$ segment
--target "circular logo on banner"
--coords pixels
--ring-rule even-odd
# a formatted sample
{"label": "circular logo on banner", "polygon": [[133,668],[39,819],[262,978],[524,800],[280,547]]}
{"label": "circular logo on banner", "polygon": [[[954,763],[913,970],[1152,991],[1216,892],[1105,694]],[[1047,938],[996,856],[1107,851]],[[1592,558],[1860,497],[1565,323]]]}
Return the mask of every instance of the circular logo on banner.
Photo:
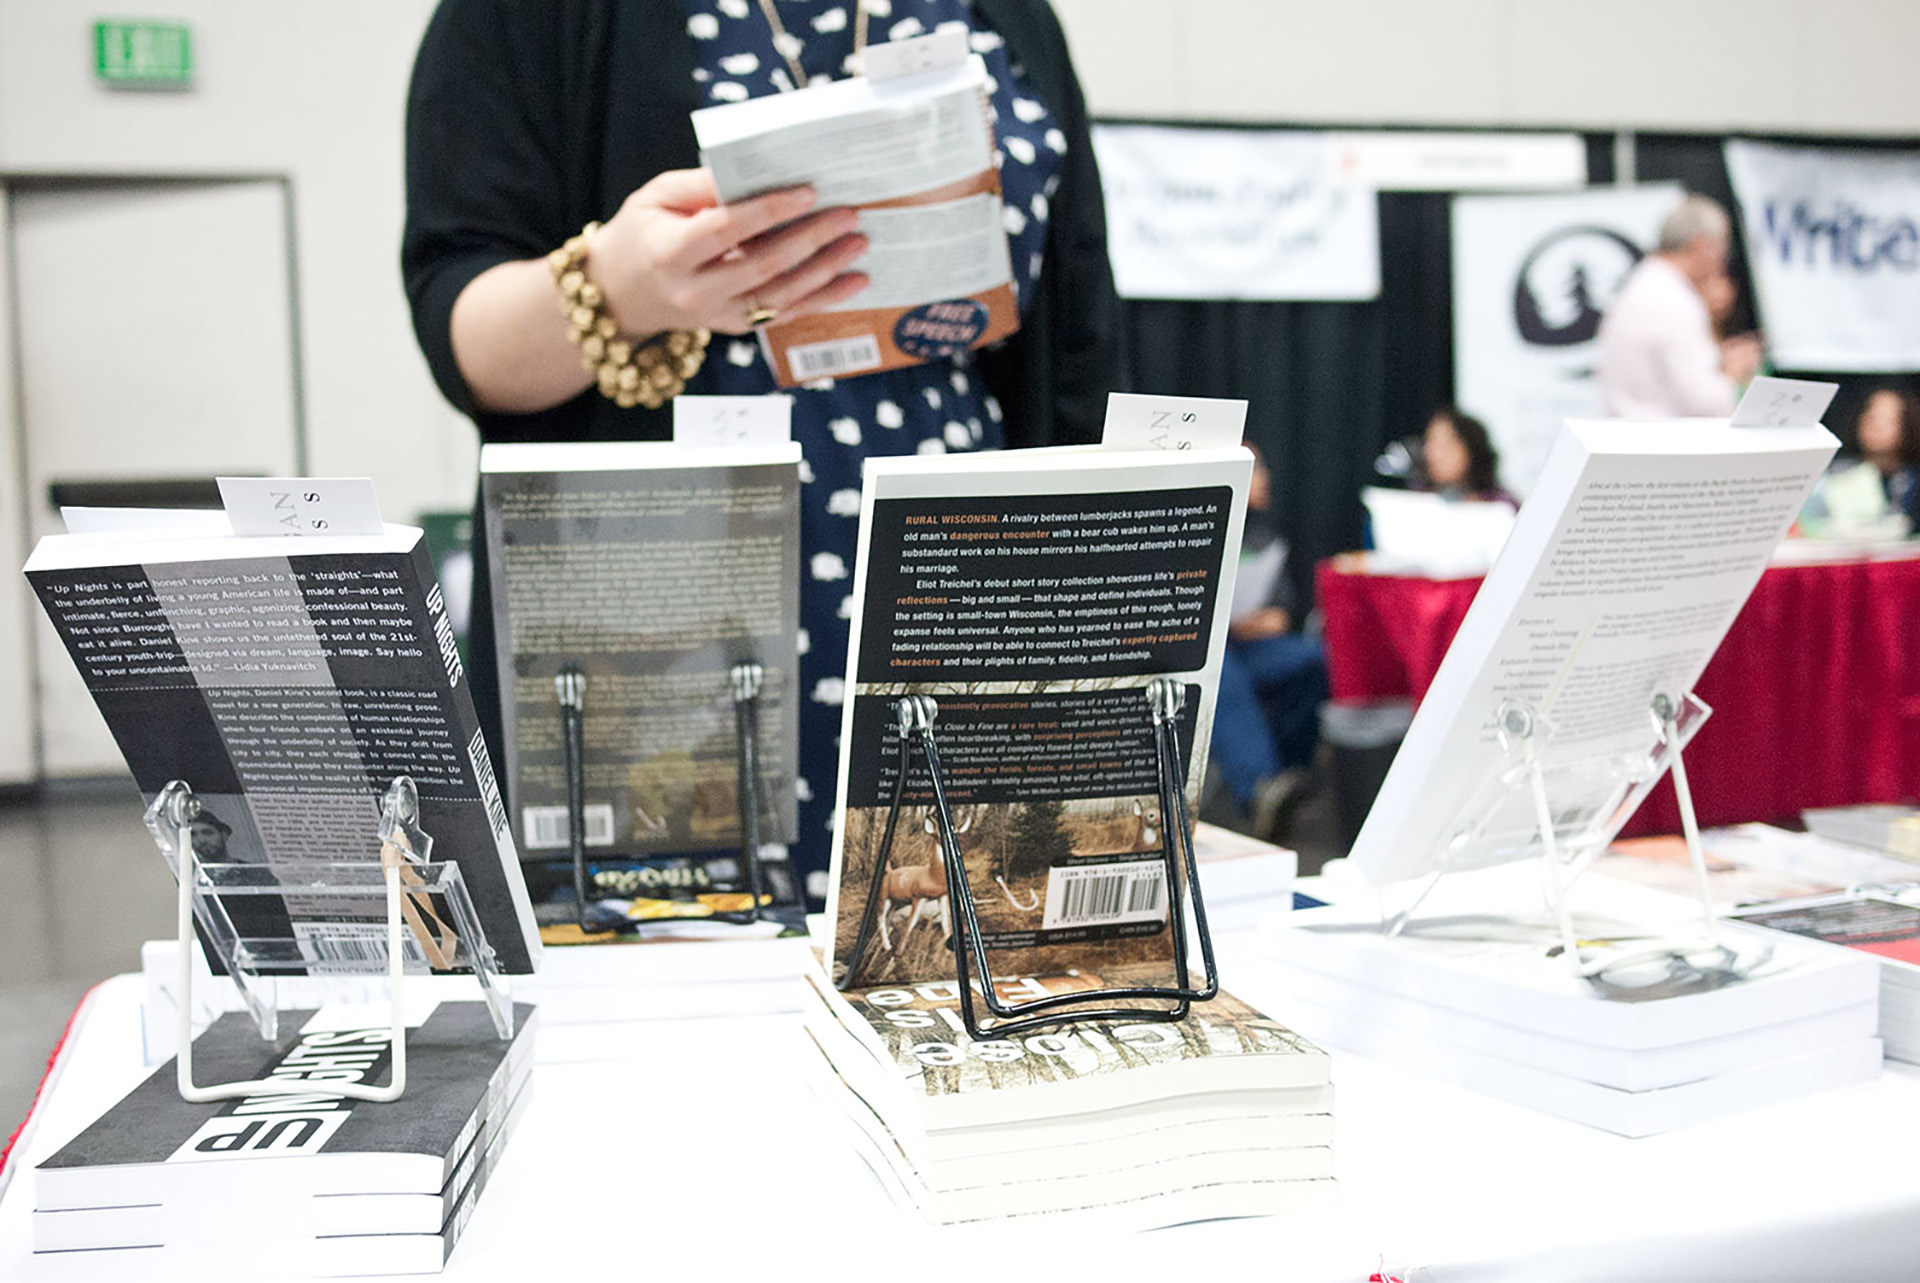
{"label": "circular logo on banner", "polygon": [[1514,318],[1521,340],[1534,346],[1563,347],[1585,343],[1596,337],[1603,312],[1643,253],[1623,235],[1602,226],[1578,226],[1555,231],[1531,249],[1520,267],[1514,293]]}
{"label": "circular logo on banner", "polygon": [[967,349],[985,333],[990,317],[989,308],[969,298],[927,304],[905,313],[894,326],[893,339],[899,350],[914,358],[924,360],[942,357]]}

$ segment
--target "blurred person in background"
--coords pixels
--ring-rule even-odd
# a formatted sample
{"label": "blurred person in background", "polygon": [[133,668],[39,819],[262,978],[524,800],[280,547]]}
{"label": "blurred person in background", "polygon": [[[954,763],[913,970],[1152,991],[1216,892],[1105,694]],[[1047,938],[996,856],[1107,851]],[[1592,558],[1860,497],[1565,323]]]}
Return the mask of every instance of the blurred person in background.
{"label": "blurred person in background", "polygon": [[1280,839],[1298,801],[1310,791],[1312,762],[1318,743],[1319,712],[1329,693],[1325,653],[1321,639],[1296,631],[1297,614],[1286,569],[1287,546],[1271,528],[1271,475],[1259,450],[1248,443],[1255,460],[1248,498],[1248,516],[1233,597],[1211,741],[1212,760],[1225,787],[1255,836],[1271,841]]}
{"label": "blurred person in background", "polygon": [[1717,340],[1713,310],[1716,303],[1731,311],[1726,268],[1732,229],[1725,210],[1706,197],[1691,194],[1662,223],[1655,252],[1641,259],[1604,315],[1599,331],[1596,376],[1605,413],[1615,418],[1646,419],[1726,416],[1734,409],[1738,392],[1758,371],[1762,354],[1759,339],[1748,334]]}
{"label": "blurred person in background", "polygon": [[1864,402],[1845,452],[1822,479],[1801,515],[1800,530],[1810,535],[1904,538],[1920,529],[1920,396],[1889,385],[1876,388]]}
{"label": "blurred person in background", "polygon": [[1420,465],[1414,488],[1439,495],[1450,501],[1499,502],[1518,509],[1518,501],[1498,484],[1499,458],[1484,422],[1452,406],[1433,413],[1421,440]]}

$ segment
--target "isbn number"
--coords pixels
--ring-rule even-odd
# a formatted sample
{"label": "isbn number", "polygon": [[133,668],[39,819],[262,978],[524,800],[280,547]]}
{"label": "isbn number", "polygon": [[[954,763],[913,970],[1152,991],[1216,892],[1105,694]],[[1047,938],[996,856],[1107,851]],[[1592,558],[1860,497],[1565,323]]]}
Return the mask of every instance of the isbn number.
{"label": "isbn number", "polygon": [[813,379],[875,369],[882,364],[878,341],[874,335],[863,335],[851,339],[794,346],[786,351],[790,368],[796,379]]}
{"label": "isbn number", "polygon": [[[569,811],[565,806],[523,807],[525,846],[530,850],[565,849],[569,844]],[[612,846],[615,840],[613,809],[610,804],[590,804],[583,809],[583,816],[586,846]]]}

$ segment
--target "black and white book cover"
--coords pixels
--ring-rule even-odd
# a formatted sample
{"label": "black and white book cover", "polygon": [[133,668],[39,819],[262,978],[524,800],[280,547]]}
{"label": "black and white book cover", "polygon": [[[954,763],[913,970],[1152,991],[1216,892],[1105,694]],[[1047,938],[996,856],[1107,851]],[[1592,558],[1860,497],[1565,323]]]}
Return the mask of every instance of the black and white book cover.
{"label": "black and white book cover", "polygon": [[[49,536],[38,544],[25,571],[149,803],[171,780],[185,781],[203,805],[190,837],[194,854],[204,863],[262,864],[290,882],[322,864],[379,860],[380,798],[396,776],[411,776],[419,790],[421,827],[434,839],[432,858],[458,863],[501,970],[528,974],[537,963],[539,942],[513,839],[441,593],[420,530],[388,524],[379,535],[191,537],[165,533]],[[240,936],[295,941],[311,972],[376,968],[384,959],[384,899],[322,900],[290,892],[281,897],[224,897]]]}
{"label": "black and white book cover", "polygon": [[112,1207],[37,1210],[32,1214],[35,1253],[86,1251],[373,1234],[437,1234],[459,1208],[474,1181],[491,1172],[530,1101],[531,1063],[522,1063],[505,1092],[493,1092],[484,1124],[465,1148],[450,1178],[438,1193],[375,1192],[325,1195],[250,1195],[242,1199],[186,1199]]}
{"label": "black and white book cover", "polygon": [[171,1059],[35,1170],[35,1206],[40,1212],[210,1198],[441,1192],[500,1100],[508,1100],[531,1058],[536,1008],[516,1003],[513,1037],[500,1040],[484,1002],[439,1003],[407,1033],[407,1090],[393,1102],[368,1102],[326,1093],[328,1083],[385,1084],[392,1077],[392,1031],[381,1008],[358,1007],[282,1012],[278,1039],[266,1041],[246,1014],[226,1013],[194,1041],[195,1075],[207,1081],[312,1081],[312,1093],[262,1095],[197,1104],[181,1099]]}
{"label": "black and white book cover", "polygon": [[736,664],[757,663],[763,672],[758,717],[763,842],[793,841],[796,819],[800,448],[793,442],[724,447],[650,443],[489,444],[480,460],[488,567],[498,632],[507,792],[524,860],[560,861],[568,848],[567,774],[556,678],[569,665],[584,675],[584,828],[595,884],[609,899],[689,903],[736,880],[712,869],[708,852],[734,866],[741,843],[736,720],[730,673]]}

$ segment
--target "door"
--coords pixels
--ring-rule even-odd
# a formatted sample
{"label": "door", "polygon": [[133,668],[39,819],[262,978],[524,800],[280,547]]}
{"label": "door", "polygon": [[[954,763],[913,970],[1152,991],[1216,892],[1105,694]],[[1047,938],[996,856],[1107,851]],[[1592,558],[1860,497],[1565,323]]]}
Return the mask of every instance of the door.
{"label": "door", "polygon": [[[49,495],[107,482],[109,492],[138,493],[129,483],[205,481],[218,474],[295,474],[302,456],[286,191],[278,179],[209,182],[31,181],[12,185],[10,209],[24,499],[32,538],[63,528]],[[42,775],[51,777],[121,773],[125,766],[62,645],[35,606],[34,627]]]}

